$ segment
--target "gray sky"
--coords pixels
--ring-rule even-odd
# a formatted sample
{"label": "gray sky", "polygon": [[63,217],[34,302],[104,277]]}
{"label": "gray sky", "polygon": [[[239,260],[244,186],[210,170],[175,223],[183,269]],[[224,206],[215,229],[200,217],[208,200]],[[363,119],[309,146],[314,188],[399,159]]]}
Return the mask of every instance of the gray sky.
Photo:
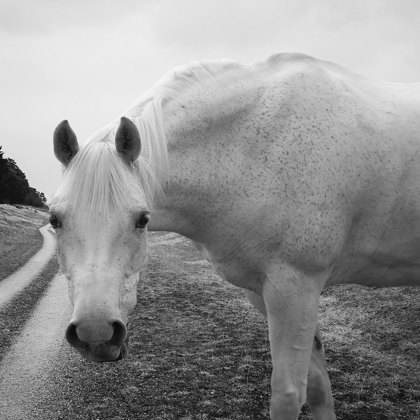
{"label": "gray sky", "polygon": [[190,61],[208,58],[229,58],[244,62],[260,61],[277,52],[299,51],[346,66],[366,76],[389,81],[402,82],[420,81],[420,1],[413,0],[67,0],[0,0],[0,143],[6,156],[15,159],[33,187],[45,193],[48,199],[60,183],[61,175],[60,166],[52,152],[52,133],[59,122],[68,118],[81,143],[91,134],[127,108],[137,97],[156,82],[167,70]]}

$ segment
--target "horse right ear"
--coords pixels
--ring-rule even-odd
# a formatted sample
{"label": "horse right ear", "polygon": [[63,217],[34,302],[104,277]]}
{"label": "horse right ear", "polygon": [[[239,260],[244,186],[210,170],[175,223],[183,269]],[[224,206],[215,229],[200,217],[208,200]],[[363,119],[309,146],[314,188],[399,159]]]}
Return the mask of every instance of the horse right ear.
{"label": "horse right ear", "polygon": [[60,162],[66,166],[69,164],[72,159],[77,153],[79,149],[78,145],[77,138],[74,132],[71,128],[67,120],[63,120],[57,127],[54,132],[53,142],[54,144],[54,151],[55,155]]}

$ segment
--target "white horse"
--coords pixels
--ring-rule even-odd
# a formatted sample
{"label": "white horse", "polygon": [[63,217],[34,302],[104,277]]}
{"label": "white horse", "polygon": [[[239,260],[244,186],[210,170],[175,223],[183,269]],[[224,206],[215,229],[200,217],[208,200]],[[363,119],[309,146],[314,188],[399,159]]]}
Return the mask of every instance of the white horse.
{"label": "white horse", "polygon": [[251,302],[267,317],[273,366],[271,408],[271,419],[296,419],[305,400],[309,403],[315,419],[335,419],[332,397],[317,320],[319,297],[324,287],[348,282],[377,287],[420,285],[420,84],[396,84],[367,79],[336,65],[299,54],[280,54],[260,63],[244,65],[227,60],[196,62],[172,71],[148,91],[126,113],[92,136],[80,150],[75,135],[66,120],[54,132],[54,152],[63,166],[64,180],[51,201],[51,223],[57,234],[59,263],[68,280],[74,310],[66,335],[68,342],[91,361],[113,361],[125,356],[128,317],[136,302],[136,287],[146,262],[147,230],[176,232],[193,240],[221,277],[244,290]]}

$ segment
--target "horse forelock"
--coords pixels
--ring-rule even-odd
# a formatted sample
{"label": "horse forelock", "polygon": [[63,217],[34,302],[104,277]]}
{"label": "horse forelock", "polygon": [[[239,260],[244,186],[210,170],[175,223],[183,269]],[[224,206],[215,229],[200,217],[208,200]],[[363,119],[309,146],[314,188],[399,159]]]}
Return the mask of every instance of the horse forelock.
{"label": "horse forelock", "polygon": [[90,143],[80,150],[65,171],[61,185],[55,193],[50,204],[51,211],[62,209],[66,211],[77,212],[82,215],[83,223],[94,226],[96,222],[100,223],[111,220],[110,215],[115,214],[119,216],[126,211],[128,203],[139,193],[138,165],[129,167],[118,154],[113,143],[108,141]]}

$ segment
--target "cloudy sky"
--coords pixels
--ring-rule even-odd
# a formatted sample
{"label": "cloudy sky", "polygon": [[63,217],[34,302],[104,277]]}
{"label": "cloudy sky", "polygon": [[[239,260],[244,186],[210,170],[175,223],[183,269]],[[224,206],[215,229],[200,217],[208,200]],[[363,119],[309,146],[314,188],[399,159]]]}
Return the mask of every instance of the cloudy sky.
{"label": "cloudy sky", "polygon": [[298,51],[341,64],[369,77],[396,82],[420,82],[420,1],[416,0],[42,0],[0,0],[0,143],[6,156],[15,159],[33,186],[49,198],[59,184],[61,176],[60,167],[52,152],[52,134],[58,122],[68,119],[81,142],[124,110],[142,93],[156,82],[167,70],[190,61],[208,58],[229,58],[243,62],[262,61],[274,52]]}

